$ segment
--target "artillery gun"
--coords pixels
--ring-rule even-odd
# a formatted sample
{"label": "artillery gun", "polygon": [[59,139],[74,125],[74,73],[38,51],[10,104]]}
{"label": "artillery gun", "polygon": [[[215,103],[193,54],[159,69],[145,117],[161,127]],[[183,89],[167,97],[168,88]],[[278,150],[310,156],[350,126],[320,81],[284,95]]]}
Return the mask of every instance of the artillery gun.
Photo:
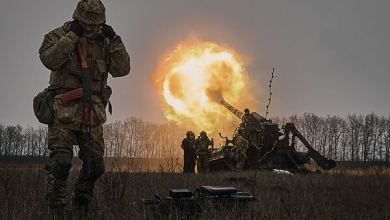
{"label": "artillery gun", "polygon": [[[210,160],[210,171],[229,170],[234,170],[236,166],[234,144],[239,129],[241,129],[243,137],[248,141],[247,159],[244,169],[251,169],[271,167],[278,168],[298,170],[305,170],[304,164],[310,163],[310,158],[314,160],[317,164],[325,170],[330,170],[336,166],[336,162],[329,158],[324,157],[311,146],[297,129],[293,123],[285,123],[280,130],[277,124],[273,123],[255,112],[245,114],[222,99],[220,104],[225,107],[243,121],[236,129],[231,140],[226,137],[222,137],[220,132],[220,136],[225,139],[225,144],[221,149],[212,149]],[[297,137],[309,151],[307,152],[298,152],[295,147],[296,141]]]}

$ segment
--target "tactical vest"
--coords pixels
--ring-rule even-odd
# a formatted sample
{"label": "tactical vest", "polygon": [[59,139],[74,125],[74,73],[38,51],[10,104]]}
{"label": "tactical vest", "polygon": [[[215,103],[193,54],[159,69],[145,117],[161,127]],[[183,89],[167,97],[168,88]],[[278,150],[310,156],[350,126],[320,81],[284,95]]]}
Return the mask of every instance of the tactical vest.
{"label": "tactical vest", "polygon": [[199,147],[198,151],[201,152],[208,152],[209,140],[207,139],[203,140],[202,138],[200,141],[199,139],[198,145],[199,143]]}
{"label": "tactical vest", "polygon": [[191,140],[187,138],[186,137],[183,141],[182,147],[184,151],[185,154],[188,155],[194,155],[195,150],[194,147],[194,140]]}
{"label": "tactical vest", "polygon": [[245,138],[241,136],[237,136],[235,142],[236,147],[241,151],[245,151],[249,148],[248,146],[248,142]]}
{"label": "tactical vest", "polygon": [[[92,90],[95,92],[99,92],[103,91],[107,87],[107,83],[109,62],[109,54],[107,50],[107,45],[103,39],[98,37],[94,39],[87,39],[87,63],[91,73],[92,83]],[[82,71],[81,64],[79,60],[78,55],[75,49],[69,56],[68,60],[65,63],[60,70],[52,71],[50,75],[50,79],[49,83],[52,85],[57,86],[64,88],[73,89],[82,87],[82,83],[81,78],[72,72]]]}

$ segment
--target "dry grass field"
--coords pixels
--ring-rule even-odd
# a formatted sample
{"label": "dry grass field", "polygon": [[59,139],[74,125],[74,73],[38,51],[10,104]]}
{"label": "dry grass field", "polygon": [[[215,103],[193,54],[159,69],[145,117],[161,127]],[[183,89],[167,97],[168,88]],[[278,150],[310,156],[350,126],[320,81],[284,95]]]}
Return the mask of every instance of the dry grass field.
{"label": "dry grass field", "polygon": [[[217,211],[210,209],[200,215],[198,219],[341,219],[390,219],[390,168],[382,167],[372,167],[368,169],[338,170],[326,172],[319,174],[301,174],[291,175],[279,174],[268,171],[225,172],[209,174],[189,174],[173,173],[168,169],[161,168],[160,172],[128,172],[110,168],[97,183],[95,194],[90,212],[91,219],[159,219],[152,212],[150,208],[143,205],[139,199],[146,198],[152,198],[156,195],[162,196],[168,196],[169,189],[177,189],[184,188],[192,190],[204,185],[234,186],[240,191],[246,191],[256,196],[257,200],[249,205],[246,216],[237,211],[221,210]],[[17,167],[10,165],[0,165],[0,219],[13,219],[17,220],[34,219],[45,220],[49,218],[45,196],[44,178],[46,173],[42,167],[32,166]],[[71,194],[77,171],[72,169],[69,179],[69,193]],[[169,219],[181,219],[174,213],[164,218]]]}

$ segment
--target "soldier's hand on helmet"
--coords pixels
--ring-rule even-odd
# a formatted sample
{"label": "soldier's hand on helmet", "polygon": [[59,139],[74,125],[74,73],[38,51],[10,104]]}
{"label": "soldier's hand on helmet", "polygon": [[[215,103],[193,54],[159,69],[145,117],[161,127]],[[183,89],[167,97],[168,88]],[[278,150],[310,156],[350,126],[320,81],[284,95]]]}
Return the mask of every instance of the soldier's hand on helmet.
{"label": "soldier's hand on helmet", "polygon": [[109,39],[113,39],[114,38],[116,34],[112,27],[109,25],[105,24],[101,24],[102,28],[101,31],[102,29],[102,34],[109,38]]}
{"label": "soldier's hand on helmet", "polygon": [[70,27],[70,31],[74,32],[78,37],[82,37],[83,35],[83,29],[82,25],[76,20],[73,20],[71,23]]}

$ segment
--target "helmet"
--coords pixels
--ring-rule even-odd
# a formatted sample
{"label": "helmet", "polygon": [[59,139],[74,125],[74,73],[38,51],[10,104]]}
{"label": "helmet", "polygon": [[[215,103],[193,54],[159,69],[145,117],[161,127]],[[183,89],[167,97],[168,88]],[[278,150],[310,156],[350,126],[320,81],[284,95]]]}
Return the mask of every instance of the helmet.
{"label": "helmet", "polygon": [[191,131],[187,131],[186,134],[186,136],[194,135],[195,134]]}
{"label": "helmet", "polygon": [[81,0],[78,4],[76,8],[72,17],[73,19],[81,21],[88,24],[102,24],[106,22],[105,9],[104,5],[103,4],[100,0]]}
{"label": "helmet", "polygon": [[204,131],[202,131],[201,130],[200,135],[204,135],[202,134],[206,135],[208,134]]}
{"label": "helmet", "polygon": [[244,113],[249,113],[250,112],[248,108],[247,107],[244,111]]}

